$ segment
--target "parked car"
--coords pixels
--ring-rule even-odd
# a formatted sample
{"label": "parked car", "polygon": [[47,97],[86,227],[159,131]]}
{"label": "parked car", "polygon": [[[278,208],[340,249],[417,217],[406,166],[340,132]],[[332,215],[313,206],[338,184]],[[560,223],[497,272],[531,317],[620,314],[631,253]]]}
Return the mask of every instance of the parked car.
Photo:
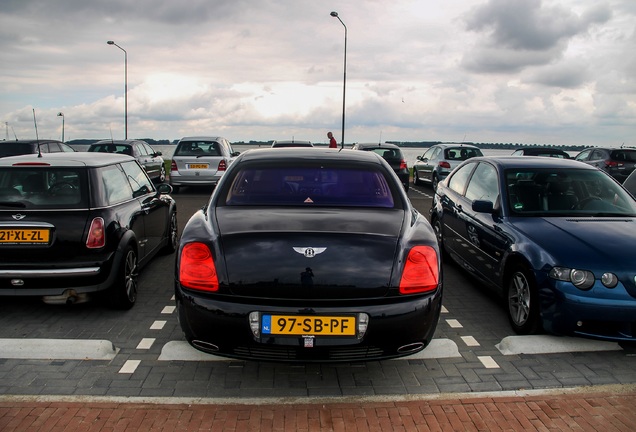
{"label": "parked car", "polygon": [[249,359],[283,361],[344,361],[382,359],[409,355],[424,349],[433,337],[441,308],[442,290],[441,263],[435,235],[427,219],[413,208],[398,179],[388,165],[374,152],[312,148],[269,149],[250,150],[241,154],[222,177],[206,206],[191,217],[183,231],[176,261],[175,295],[179,321],[187,341],[198,350],[222,356]]}
{"label": "parked car", "polygon": [[44,139],[42,140],[30,140],[0,141],[0,157],[12,156],[26,154],[48,153],[65,152],[74,152],[74,149],[68,145],[60,141]]}
{"label": "parked car", "polygon": [[357,143],[352,146],[353,150],[373,151],[382,157],[389,164],[400,180],[404,189],[408,192],[409,188],[410,172],[405,158],[399,146],[389,143]]}
{"label": "parked car", "polygon": [[635,168],[636,160],[636,148],[592,148],[583,150],[575,156],[575,160],[581,161],[598,168],[608,173],[618,181],[622,183]]}
{"label": "parked car", "polygon": [[511,154],[514,156],[530,156],[553,157],[565,159],[571,159],[570,155],[566,152],[562,150],[550,147],[524,147],[516,150]]}
{"label": "parked car", "polygon": [[166,171],[161,151],[155,151],[147,142],[140,140],[103,140],[90,145],[87,152],[116,153],[129,155],[135,158],[153,181],[160,183],[166,182]]}
{"label": "parked car", "polygon": [[313,145],[310,141],[296,140],[275,140],[272,144],[271,148],[277,148],[298,147],[313,147]]}
{"label": "parked car", "polygon": [[0,296],[38,296],[50,303],[70,303],[88,301],[90,295],[100,294],[115,308],[130,309],[136,302],[139,270],[159,252],[172,253],[178,243],[176,202],[167,194],[172,190],[166,183],[155,187],[137,161],[128,156],[117,154],[106,154],[98,158],[86,152],[5,157],[0,160]]}
{"label": "parked car", "polygon": [[437,189],[437,185],[447,177],[454,168],[467,159],[483,155],[480,149],[474,145],[449,143],[447,144],[437,144],[430,147],[422,156],[418,156],[413,168],[413,181],[415,185],[426,183],[430,184],[435,191]]}
{"label": "parked car", "polygon": [[613,341],[635,341],[634,320],[636,313],[636,270],[632,259],[636,236],[636,200],[606,173],[577,161],[553,158],[509,157],[472,158],[461,165],[437,189],[430,215],[441,249],[473,276],[505,298],[510,325],[519,334],[534,334],[543,331],[563,335],[573,335]]}
{"label": "parked car", "polygon": [[211,137],[202,136],[198,137],[184,137],[179,142],[172,157],[170,182],[176,194],[182,186],[205,186],[216,185],[223,174],[239,153],[234,151],[229,141],[222,137]]}

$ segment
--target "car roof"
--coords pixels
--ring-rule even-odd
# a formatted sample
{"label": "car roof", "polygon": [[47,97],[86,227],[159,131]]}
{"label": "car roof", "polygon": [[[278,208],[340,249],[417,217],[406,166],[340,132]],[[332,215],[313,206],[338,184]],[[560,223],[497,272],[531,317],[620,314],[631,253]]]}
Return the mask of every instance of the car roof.
{"label": "car roof", "polygon": [[307,140],[297,140],[294,139],[290,140],[275,140],[274,139],[273,144],[279,143],[290,144],[311,144],[311,141]]}
{"label": "car roof", "polygon": [[289,162],[290,160],[319,161],[339,161],[381,163],[382,158],[374,152],[365,152],[348,149],[343,149],[335,150],[332,148],[310,147],[288,147],[275,149],[270,147],[262,148],[250,149],[242,153],[239,157],[243,162],[261,161],[278,161]]}
{"label": "car roof", "polygon": [[145,144],[145,141],[136,139],[133,139],[129,140],[101,140],[96,142],[90,145],[95,145],[99,144],[100,145],[106,144],[125,145],[131,145],[136,142],[144,142]]}
{"label": "car roof", "polygon": [[526,153],[546,153],[548,152],[558,154],[566,154],[566,152],[560,149],[558,149],[547,147],[522,147],[515,150],[516,151],[521,150],[525,152]]}
{"label": "car roof", "polygon": [[471,144],[461,143],[439,143],[441,144],[436,144],[430,147],[452,148],[461,147],[480,149],[476,146]]}
{"label": "car roof", "polygon": [[99,157],[96,157],[96,153],[82,152],[62,152],[58,153],[44,153],[40,156],[33,154],[4,157],[0,159],[0,167],[13,166],[16,164],[37,164],[54,166],[58,167],[77,166],[98,167],[126,161],[134,160],[134,158],[128,155],[112,153],[99,153]]}
{"label": "car roof", "polygon": [[2,143],[15,144],[27,144],[27,145],[40,143],[40,144],[44,143],[48,143],[52,142],[66,144],[61,141],[53,139],[28,139],[26,140],[6,140],[0,141],[0,145],[2,145]]}
{"label": "car roof", "polygon": [[474,157],[464,162],[470,162],[489,161],[503,169],[512,168],[552,168],[550,169],[562,168],[589,169],[596,170],[597,168],[583,162],[571,159],[553,158],[538,156],[531,156],[523,157],[509,155],[505,156],[484,156]]}
{"label": "car roof", "polygon": [[224,139],[226,139],[220,136],[188,136],[180,139],[179,142],[186,141],[196,141],[207,140],[218,141]]}
{"label": "car roof", "polygon": [[384,148],[401,149],[398,145],[390,143],[356,143],[356,145],[360,148]]}

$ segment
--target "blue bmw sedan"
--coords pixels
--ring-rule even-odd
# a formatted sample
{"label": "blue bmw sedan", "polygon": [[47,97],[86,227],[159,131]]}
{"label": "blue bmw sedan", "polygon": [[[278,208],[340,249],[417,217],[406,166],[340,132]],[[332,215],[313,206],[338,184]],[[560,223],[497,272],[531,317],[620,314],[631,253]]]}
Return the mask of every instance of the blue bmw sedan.
{"label": "blue bmw sedan", "polygon": [[602,171],[577,161],[537,157],[480,157],[471,159],[459,166],[437,189],[430,216],[442,251],[484,284],[494,289],[505,298],[510,323],[517,334],[535,334],[544,330],[553,334],[572,335],[615,341],[636,341],[636,266],[632,257],[636,246],[636,201],[620,184]]}

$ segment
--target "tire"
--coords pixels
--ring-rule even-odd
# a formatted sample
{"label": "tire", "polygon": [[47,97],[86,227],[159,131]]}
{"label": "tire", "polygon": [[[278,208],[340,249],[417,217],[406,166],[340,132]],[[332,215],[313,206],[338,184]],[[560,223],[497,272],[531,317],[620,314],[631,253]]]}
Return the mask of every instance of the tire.
{"label": "tire", "polygon": [[421,182],[418,176],[417,170],[415,169],[414,168],[413,175],[413,184],[416,185],[420,185]]}
{"label": "tire", "polygon": [[517,334],[524,335],[530,335],[539,333],[541,329],[539,307],[538,294],[535,281],[533,276],[526,266],[521,264],[516,264],[512,270],[506,284],[506,298],[509,321],[513,329]]}
{"label": "tire", "polygon": [[432,178],[432,187],[433,191],[436,191],[439,183],[439,179],[438,179],[437,175],[434,174]]}
{"label": "tire", "polygon": [[442,256],[446,256],[446,252],[444,248],[444,245],[442,231],[442,225],[441,221],[438,217],[434,217],[432,221],[432,225],[437,241],[440,252]]}
{"label": "tire", "polygon": [[178,194],[179,192],[180,187],[178,186],[173,185],[172,187],[173,191],[172,193],[174,194]]}
{"label": "tire", "polygon": [[138,288],[138,280],[139,272],[137,254],[133,247],[129,245],[124,249],[123,258],[120,264],[120,268],[116,269],[117,273],[116,281],[110,289],[111,307],[122,310],[127,310],[132,308],[137,300]]}
{"label": "tire", "polygon": [[168,243],[162,248],[161,253],[168,255],[174,253],[178,246],[179,237],[178,236],[178,230],[177,215],[176,211],[173,211],[170,216],[167,235]]}

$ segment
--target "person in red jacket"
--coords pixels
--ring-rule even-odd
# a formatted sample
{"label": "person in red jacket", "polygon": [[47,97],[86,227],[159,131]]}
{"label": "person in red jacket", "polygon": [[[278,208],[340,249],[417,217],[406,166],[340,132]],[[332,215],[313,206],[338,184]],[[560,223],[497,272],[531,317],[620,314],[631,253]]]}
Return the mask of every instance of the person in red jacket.
{"label": "person in red jacket", "polygon": [[332,132],[328,132],[327,135],[330,141],[329,144],[329,148],[337,148],[337,143],[335,138],[334,137]]}

